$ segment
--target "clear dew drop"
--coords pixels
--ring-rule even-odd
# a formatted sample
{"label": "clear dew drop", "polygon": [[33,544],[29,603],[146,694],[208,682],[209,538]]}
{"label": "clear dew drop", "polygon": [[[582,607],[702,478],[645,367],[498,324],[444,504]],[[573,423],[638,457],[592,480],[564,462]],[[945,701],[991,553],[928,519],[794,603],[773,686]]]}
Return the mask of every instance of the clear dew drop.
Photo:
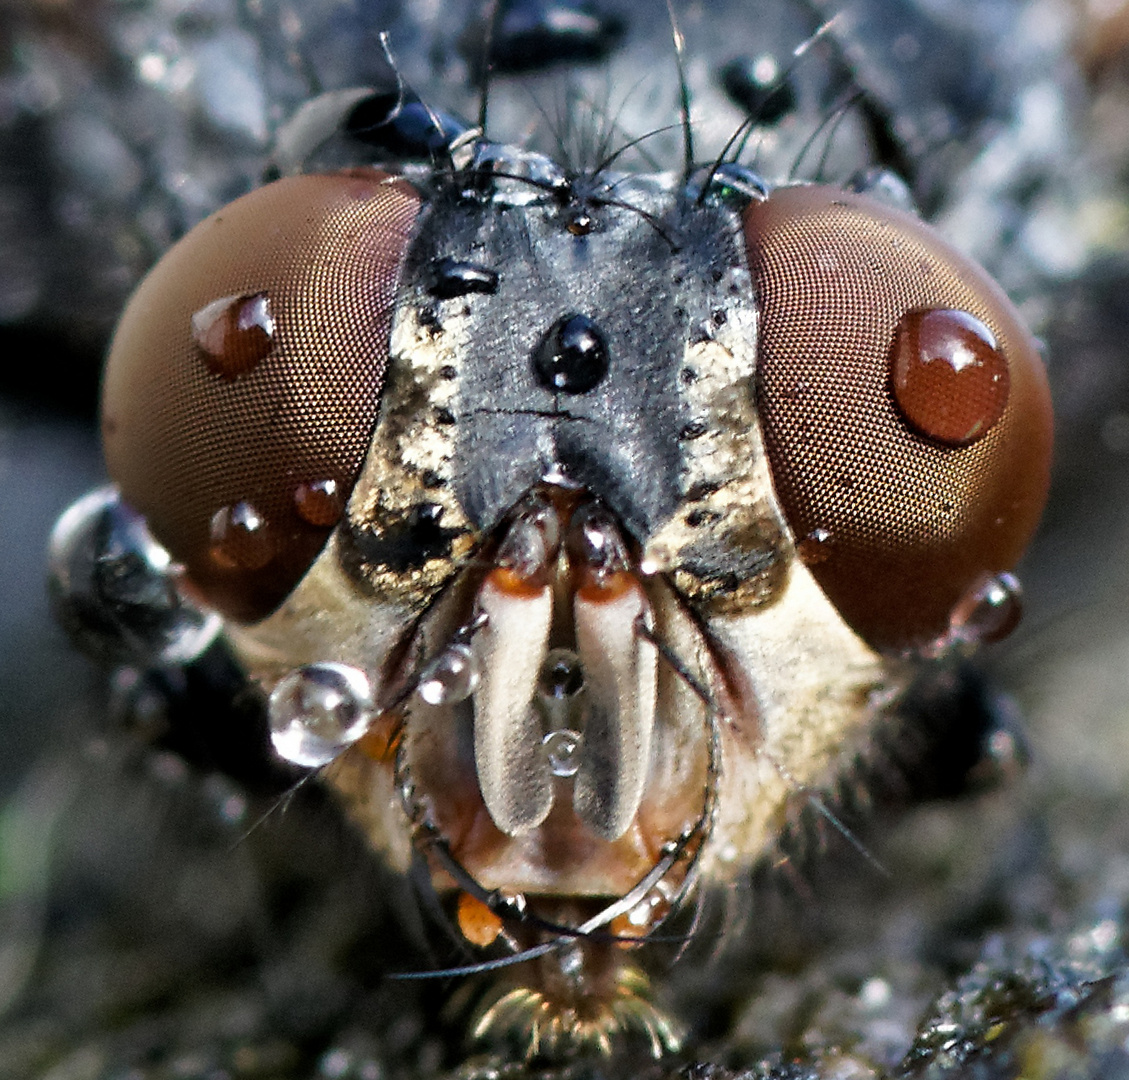
{"label": "clear dew drop", "polygon": [[550,769],[554,776],[567,778],[575,776],[580,767],[580,751],[582,743],[582,736],[579,732],[569,729],[558,729],[545,734],[542,744]]}
{"label": "clear dew drop", "polygon": [[230,381],[249,375],[271,352],[276,330],[275,322],[267,293],[226,296],[211,302],[191,316],[191,334],[205,365],[220,378]]}
{"label": "clear dew drop", "polygon": [[375,716],[371,690],[367,676],[357,668],[337,663],[319,663],[300,668],[290,673],[277,684],[269,698],[268,711],[271,739],[275,750],[283,758],[297,765],[315,767],[327,764],[365,733]]}
{"label": "clear dew drop", "polygon": [[143,517],[121,500],[117,487],[105,486],[82,497],[61,516],[51,535],[48,554],[48,578],[55,616],[80,648],[105,663],[187,664],[199,657],[218,636],[223,622],[217,614],[198,607],[180,592],[180,573],[168,552],[153,538]]}
{"label": "clear dew drop", "polygon": [[1009,635],[1017,627],[1022,615],[1022,591],[1019,581],[1014,575],[1005,572],[987,578],[973,587],[955,607],[950,617],[950,638],[956,641],[975,643],[988,643],[998,641]]}
{"label": "clear dew drop", "polygon": [[478,662],[470,647],[464,644],[453,644],[432,660],[423,670],[417,688],[418,695],[426,703],[434,706],[453,705],[469,698],[478,686],[481,675]]}

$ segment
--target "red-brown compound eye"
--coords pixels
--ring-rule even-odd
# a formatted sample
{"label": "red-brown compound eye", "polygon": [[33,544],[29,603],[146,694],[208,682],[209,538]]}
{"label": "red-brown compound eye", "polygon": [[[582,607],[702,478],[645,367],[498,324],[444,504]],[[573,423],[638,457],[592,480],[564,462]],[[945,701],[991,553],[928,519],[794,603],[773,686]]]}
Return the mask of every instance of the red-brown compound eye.
{"label": "red-brown compound eye", "polygon": [[874,647],[899,651],[942,638],[959,603],[992,575],[1011,568],[1028,541],[1044,506],[1049,478],[1052,419],[1046,377],[1034,343],[1009,301],[987,275],[914,217],[837,188],[804,186],[779,189],[745,211],[744,228],[761,317],[758,342],[758,407],[777,496],[796,538],[799,555],[850,626]]}
{"label": "red-brown compound eye", "polygon": [[111,347],[103,393],[103,432],[107,464],[125,499],[145,516],[153,534],[185,568],[197,592],[217,610],[240,621],[260,620],[284,600],[321,550],[361,469],[377,417],[401,267],[421,205],[412,186],[375,170],[357,170],[346,173],[293,177],[268,185],[228,205],[193,229],[152,269],[127,306]]}

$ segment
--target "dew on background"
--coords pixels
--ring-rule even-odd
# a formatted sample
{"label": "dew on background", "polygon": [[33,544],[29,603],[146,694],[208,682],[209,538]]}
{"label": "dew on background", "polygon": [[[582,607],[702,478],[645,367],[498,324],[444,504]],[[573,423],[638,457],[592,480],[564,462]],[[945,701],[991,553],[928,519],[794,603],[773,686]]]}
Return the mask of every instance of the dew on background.
{"label": "dew on background", "polygon": [[268,713],[272,744],[279,755],[290,762],[307,767],[317,767],[328,763],[364,735],[375,716],[370,684],[365,674],[357,668],[337,663],[321,663],[306,666],[291,672],[276,685],[269,698]]}

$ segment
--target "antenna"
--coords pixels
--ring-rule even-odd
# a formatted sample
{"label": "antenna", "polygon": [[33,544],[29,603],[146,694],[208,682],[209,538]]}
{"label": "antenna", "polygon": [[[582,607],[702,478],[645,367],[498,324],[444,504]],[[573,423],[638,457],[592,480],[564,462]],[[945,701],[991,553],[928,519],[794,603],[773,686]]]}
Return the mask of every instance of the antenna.
{"label": "antenna", "polygon": [[487,0],[484,12],[484,23],[481,62],[481,91],[477,121],[478,128],[484,138],[486,134],[488,117],[489,88],[493,67],[492,55],[495,32],[500,12],[500,0]]}
{"label": "antenna", "polygon": [[683,135],[683,183],[688,182],[693,169],[694,156],[693,137],[691,126],[689,88],[686,77],[684,62],[685,39],[679,27],[672,0],[666,0],[675,53],[678,76],[680,122]]}

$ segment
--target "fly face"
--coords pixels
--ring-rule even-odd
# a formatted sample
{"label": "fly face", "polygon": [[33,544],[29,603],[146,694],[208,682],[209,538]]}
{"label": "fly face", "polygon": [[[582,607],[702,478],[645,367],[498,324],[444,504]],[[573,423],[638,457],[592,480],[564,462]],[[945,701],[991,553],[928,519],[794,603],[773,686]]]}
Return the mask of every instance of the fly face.
{"label": "fly face", "polygon": [[828,789],[864,755],[877,727],[894,724],[918,664],[1006,633],[1017,611],[1013,567],[1043,508],[1049,467],[1051,409],[1035,346],[1009,302],[985,274],[908,213],[827,185],[770,185],[731,165],[693,178],[569,171],[542,156],[460,134],[448,167],[392,173],[370,167],[285,178],[242,198],[197,226],[150,273],[126,309],[114,339],[104,388],[103,431],[111,476],[156,539],[126,543],[118,517],[137,523],[109,497],[56,538],[61,589],[164,656],[150,594],[174,624],[214,610],[239,661],[267,696],[275,750],[334,785],[371,843],[398,871],[422,863],[477,961],[517,961],[479,1030],[519,1030],[542,1050],[588,1042],[606,1048],[623,1029],[645,1034],[656,1054],[677,1044],[676,1024],[650,1005],[636,950],[697,890],[734,881],[771,852],[798,796]]}

